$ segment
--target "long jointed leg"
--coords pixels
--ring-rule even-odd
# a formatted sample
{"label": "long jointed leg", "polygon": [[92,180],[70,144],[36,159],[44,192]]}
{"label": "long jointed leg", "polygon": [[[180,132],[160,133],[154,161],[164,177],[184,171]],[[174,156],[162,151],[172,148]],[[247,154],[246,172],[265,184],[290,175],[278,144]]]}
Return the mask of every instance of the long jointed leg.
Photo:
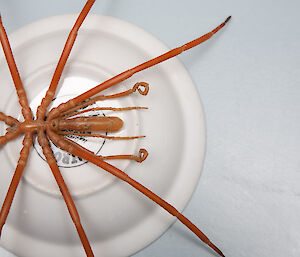
{"label": "long jointed leg", "polygon": [[187,227],[205,243],[220,255],[224,257],[223,253],[206,237],[204,233],[200,231],[197,227],[184,216],[168,203],[148,189],[130,177],[125,173],[117,168],[107,163],[96,156],[87,150],[82,150],[83,147],[79,148],[74,145],[70,144],[60,136],[54,133],[53,131],[47,130],[47,133],[51,140],[62,149],[68,152],[88,161],[105,170],[115,176],[124,181],[139,191],[146,196],[159,205],[167,211],[172,215],[176,217]]}
{"label": "long jointed leg", "polygon": [[12,204],[13,199],[15,195],[16,190],[18,186],[28,159],[30,147],[32,146],[32,143],[33,137],[31,133],[27,133],[24,137],[23,142],[23,147],[20,153],[20,155],[17,166],[7,193],[1,209],[0,216],[0,238],[1,236],[2,229],[5,223],[10,209]]}
{"label": "long jointed leg", "polygon": [[26,94],[15,62],[11,48],[9,42],[5,29],[3,26],[2,20],[0,15],[0,39],[5,56],[14,83],[17,93],[19,100],[19,102],[22,108],[22,113],[25,120],[29,120],[32,119],[32,115],[31,110],[29,106]]}
{"label": "long jointed leg", "polygon": [[78,31],[83,22],[90,10],[95,1],[96,0],[88,0],[82,10],[69,34],[68,38],[66,42],[62,53],[60,59],[58,63],[51,82],[46,94],[37,110],[37,119],[42,120],[44,119],[47,109],[47,108],[50,104],[55,94],[57,86],[61,77],[64,68],[69,56],[72,49],[78,33]]}
{"label": "long jointed leg", "polygon": [[190,42],[172,50],[153,59],[145,62],[135,67],[117,75],[82,94],[72,99],[65,103],[60,104],[59,106],[51,110],[48,116],[49,120],[57,117],[63,112],[70,108],[72,108],[77,105],[89,98],[104,90],[121,82],[127,79],[136,73],[151,67],[157,64],[167,60],[180,54],[185,51],[198,45],[204,42],[210,38],[218,31],[230,20],[231,16],[229,16],[224,22],[210,32]]}
{"label": "long jointed leg", "polygon": [[54,157],[47,138],[43,131],[38,131],[38,141],[43,150],[43,153],[52,172],[64,199],[71,217],[74,224],[76,228],[83,246],[87,256],[89,257],[93,257],[94,255],[91,248],[90,244],[83,228],[81,224],[80,218],[78,213],[74,202],[71,196],[58,167],[56,161]]}

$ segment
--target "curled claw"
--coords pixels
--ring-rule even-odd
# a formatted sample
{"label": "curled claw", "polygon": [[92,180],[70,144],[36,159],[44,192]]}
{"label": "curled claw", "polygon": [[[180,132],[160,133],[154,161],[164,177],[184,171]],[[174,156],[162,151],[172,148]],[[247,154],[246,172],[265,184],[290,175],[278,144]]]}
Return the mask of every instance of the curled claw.
{"label": "curled claw", "polygon": [[[149,84],[145,82],[138,82],[134,85],[133,90],[134,91],[138,90],[138,92],[142,95],[147,95],[149,91]],[[142,88],[144,89],[141,89]]]}
{"label": "curled claw", "polygon": [[138,156],[136,156],[135,160],[140,163],[142,162],[147,158],[148,154],[147,150],[145,149],[140,149],[139,152]]}

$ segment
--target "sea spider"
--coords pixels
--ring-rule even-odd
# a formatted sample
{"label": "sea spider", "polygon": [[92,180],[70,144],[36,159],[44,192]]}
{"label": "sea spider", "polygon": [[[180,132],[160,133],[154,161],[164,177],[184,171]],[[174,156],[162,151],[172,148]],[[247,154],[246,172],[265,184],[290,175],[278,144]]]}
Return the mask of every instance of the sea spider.
{"label": "sea spider", "polygon": [[[190,42],[152,59],[111,78],[80,95],[48,111],[49,106],[55,95],[57,86],[74,43],[76,39],[79,28],[88,14],[95,0],[88,0],[76,21],[69,35],[47,92],[36,112],[36,117],[33,116],[13,55],[5,30],[0,17],[0,39],[15,87],[22,110],[24,121],[20,122],[12,117],[0,112],[0,120],[4,121],[8,126],[6,134],[0,137],[0,145],[4,145],[9,141],[24,134],[23,145],[14,174],[0,213],[0,235],[6,220],[17,188],[29,156],[30,149],[33,144],[33,137],[36,135],[44,156],[51,170],[66,204],[70,215],[75,226],[87,256],[94,256],[91,246],[81,223],[76,207],[62,176],[50,146],[50,141],[63,150],[69,153],[92,163],[124,181],[159,205],[179,220],[205,243],[220,255],[224,256],[222,252],[189,220],[172,206],[161,198],[119,169],[104,161],[104,159],[133,159],[141,163],[149,155],[145,149],[141,149],[138,156],[129,155],[109,156],[99,156],[64,136],[73,135],[99,137],[108,137],[96,132],[111,132],[118,131],[122,126],[123,121],[116,117],[73,117],[87,111],[82,108],[88,108],[88,112],[102,109],[95,107],[88,107],[97,101],[112,98],[128,95],[136,91],[143,95],[147,94],[149,88],[147,83],[142,82],[138,83],[131,89],[121,93],[108,96],[94,96],[100,92],[113,86],[127,79],[136,73],[169,59],[209,39],[229,21],[230,16],[221,24],[210,32]],[[130,107],[129,109],[138,109],[144,107]],[[126,137],[125,139],[131,139],[139,137]]]}

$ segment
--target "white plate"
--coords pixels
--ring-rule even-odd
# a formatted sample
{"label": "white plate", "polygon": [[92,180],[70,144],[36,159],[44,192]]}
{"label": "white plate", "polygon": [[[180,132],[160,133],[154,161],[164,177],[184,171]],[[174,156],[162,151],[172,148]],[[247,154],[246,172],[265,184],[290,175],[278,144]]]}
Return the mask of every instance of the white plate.
{"label": "white plate", "polygon": [[[182,212],[197,185],[203,162],[205,145],[205,129],[202,109],[196,88],[184,67],[176,58],[135,75],[106,93],[119,92],[129,88],[137,81],[146,81],[151,85],[148,96],[133,95],[116,101],[106,101],[105,106],[148,106],[149,110],[118,113],[126,122],[125,127],[118,135],[146,135],[146,138],[132,141],[122,141],[106,142],[101,149],[102,142],[91,142],[103,154],[136,153],[139,148],[146,148],[149,152],[148,160],[140,164],[127,161],[117,161],[111,162],[160,196]],[[128,256],[143,248],[162,234],[175,221],[172,216],[126,184],[116,179],[88,163],[82,163],[71,168],[60,168],[75,199],[82,222],[96,256]],[[63,201],[59,194],[49,169],[36,150],[32,149],[24,177],[19,187],[0,242],[1,246],[20,257],[51,256],[85,256],[82,247]],[[70,59],[65,69],[57,99],[61,101],[80,93],[112,76],[169,50],[161,42],[147,32],[129,23],[114,18],[93,15],[88,17],[81,29]],[[76,19],[73,14],[49,18],[29,25],[15,32],[10,38],[20,72],[31,106],[35,108],[48,85],[70,28]],[[0,110],[15,117],[20,117],[20,110],[13,85],[2,53],[1,52],[0,72],[2,92],[0,96]],[[20,148],[21,138],[8,144],[1,149],[0,158],[2,168],[0,175],[0,203],[2,203],[14,169]],[[5,127],[1,125],[1,133],[5,132]]]}

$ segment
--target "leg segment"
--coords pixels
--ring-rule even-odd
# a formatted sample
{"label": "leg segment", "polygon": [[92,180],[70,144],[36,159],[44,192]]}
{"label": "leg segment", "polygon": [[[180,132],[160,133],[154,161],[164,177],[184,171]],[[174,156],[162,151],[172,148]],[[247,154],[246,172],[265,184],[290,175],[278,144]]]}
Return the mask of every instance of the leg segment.
{"label": "leg segment", "polygon": [[44,119],[47,109],[47,108],[50,104],[53,98],[62,73],[73,46],[77,36],[78,31],[83,22],[90,10],[95,1],[96,0],[88,0],[85,5],[77,19],[70,33],[66,42],[62,53],[60,59],[58,63],[51,82],[46,94],[37,110],[37,119],[42,120]]}
{"label": "leg segment", "polygon": [[197,227],[184,216],[168,203],[148,189],[130,177],[125,173],[117,168],[105,162],[87,150],[87,151],[82,150],[83,147],[79,148],[74,145],[70,144],[61,137],[54,133],[53,131],[47,130],[47,132],[52,141],[62,149],[79,157],[88,161],[105,170],[115,176],[124,181],[139,191],[146,196],[159,205],[167,211],[172,215],[176,217],[187,227],[200,239],[220,255],[224,257],[223,253],[206,237],[204,233],[200,231]]}
{"label": "leg segment", "polygon": [[147,150],[145,149],[141,149],[140,148],[139,153],[136,157],[136,155],[119,155],[105,156],[101,156],[97,155],[97,157],[103,160],[107,160],[122,159],[135,160],[135,161],[140,163],[144,161],[147,158],[148,154]]}
{"label": "leg segment", "polygon": [[58,185],[66,204],[71,217],[74,224],[76,228],[83,246],[86,253],[87,257],[93,257],[94,255],[91,248],[90,244],[83,228],[81,224],[79,215],[76,208],[75,204],[71,196],[63,178],[60,172],[55,159],[53,155],[52,151],[49,145],[49,142],[45,135],[43,131],[38,131],[38,141],[42,148],[43,149],[43,153],[52,172]]}
{"label": "leg segment", "polygon": [[16,65],[10,45],[5,29],[2,22],[1,15],[0,18],[0,39],[2,46],[11,75],[16,89],[19,100],[19,102],[22,108],[22,113],[25,120],[29,120],[32,119],[32,115],[31,110],[29,106],[26,94]]}
{"label": "leg segment", "polygon": [[136,73],[151,67],[157,64],[167,60],[180,54],[185,51],[198,45],[204,42],[210,38],[218,31],[228,22],[231,17],[229,16],[224,22],[210,32],[190,42],[172,50],[153,59],[145,62],[114,77],[104,82],[82,94],[72,99],[65,103],[60,104],[58,107],[52,109],[48,116],[49,120],[59,116],[60,114],[68,109],[72,108],[80,103],[102,91],[123,81],[127,79]]}
{"label": "leg segment", "polygon": [[15,131],[11,131],[5,132],[7,133],[3,136],[0,136],[0,146],[3,146],[4,145],[9,141],[16,138],[17,137],[18,137],[21,131],[19,130],[13,130]]}
{"label": "leg segment", "polygon": [[24,138],[23,143],[23,147],[20,153],[20,157],[14,174],[10,185],[4,201],[2,207],[0,214],[0,236],[1,238],[1,233],[11,207],[12,202],[15,195],[16,190],[18,186],[28,159],[30,147],[32,146],[33,137],[31,133],[27,133]]}
{"label": "leg segment", "polygon": [[3,112],[0,112],[0,120],[4,122],[5,122],[6,125],[11,126],[17,126],[19,123],[20,122],[16,119],[10,116],[5,115]]}

